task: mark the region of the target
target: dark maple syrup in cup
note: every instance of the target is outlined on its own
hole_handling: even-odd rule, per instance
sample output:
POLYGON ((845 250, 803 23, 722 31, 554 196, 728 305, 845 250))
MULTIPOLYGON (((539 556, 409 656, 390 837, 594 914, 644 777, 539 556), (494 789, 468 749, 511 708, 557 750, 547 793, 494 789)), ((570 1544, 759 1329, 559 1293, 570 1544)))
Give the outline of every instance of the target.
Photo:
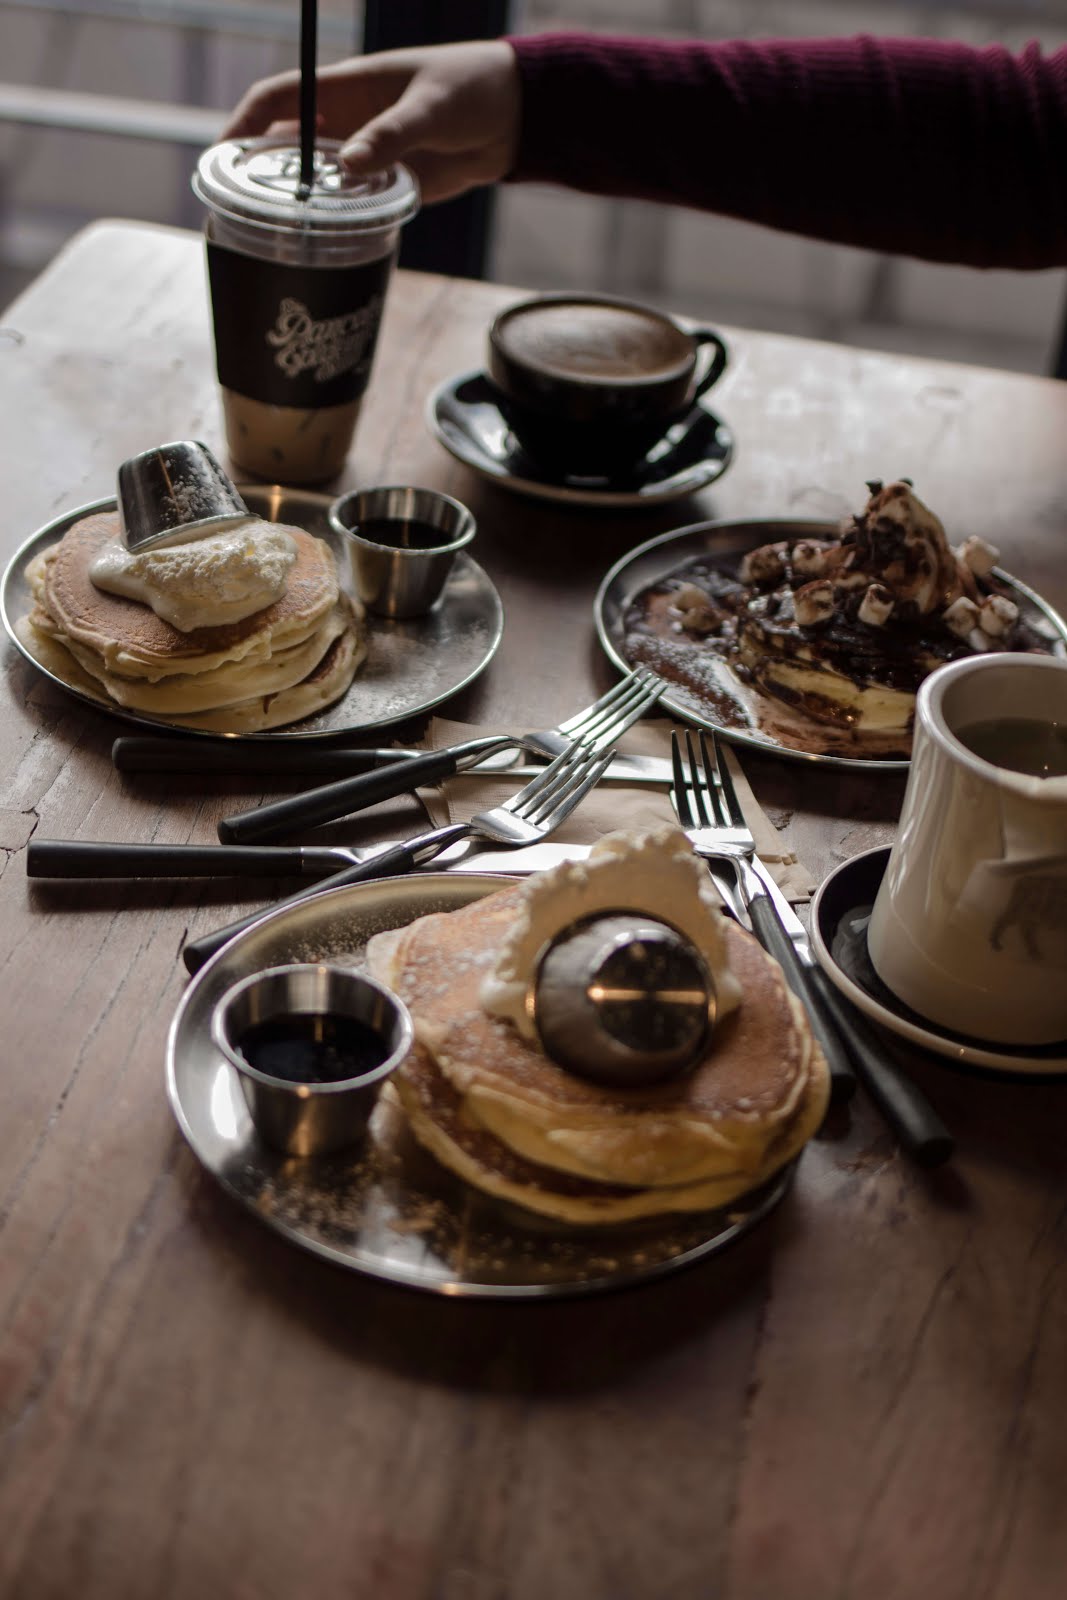
POLYGON ((412 519, 383 517, 367 519, 353 527, 353 533, 371 543, 393 549, 433 550, 451 544, 455 536, 447 531, 428 522, 412 519))
POLYGON ((285 1082, 303 1084, 339 1083, 365 1076, 382 1064, 391 1052, 382 1034, 364 1022, 344 1014, 328 1013, 291 1013, 265 1019, 243 1030, 236 1042, 236 1049, 249 1066, 261 1074, 285 1082))

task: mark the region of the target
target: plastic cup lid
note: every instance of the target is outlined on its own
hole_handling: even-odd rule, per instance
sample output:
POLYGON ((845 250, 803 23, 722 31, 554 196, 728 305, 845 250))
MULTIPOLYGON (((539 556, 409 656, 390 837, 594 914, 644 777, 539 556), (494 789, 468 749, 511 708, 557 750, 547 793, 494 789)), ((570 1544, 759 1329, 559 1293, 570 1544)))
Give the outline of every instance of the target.
POLYGON ((415 178, 407 168, 398 164, 368 178, 351 177, 339 162, 340 141, 316 141, 313 187, 305 199, 300 196, 300 148, 291 138, 267 137, 253 140, 229 141, 208 148, 201 156, 192 179, 193 190, 207 206, 236 220, 250 221, 284 230, 312 231, 330 235, 379 231, 406 223, 419 209, 419 192, 415 178))

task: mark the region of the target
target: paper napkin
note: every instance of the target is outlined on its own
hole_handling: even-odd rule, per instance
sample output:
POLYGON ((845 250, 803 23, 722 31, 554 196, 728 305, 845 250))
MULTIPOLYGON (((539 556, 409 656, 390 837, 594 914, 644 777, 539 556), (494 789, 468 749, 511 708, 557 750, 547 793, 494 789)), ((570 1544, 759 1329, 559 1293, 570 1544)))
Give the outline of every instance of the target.
MULTIPOLYGON (((601 783, 587 796, 552 838, 571 843, 592 843, 605 834, 619 830, 636 830, 675 820, 667 787, 601 783)), ((795 903, 808 900, 815 889, 813 878, 784 841, 760 807, 732 749, 722 743, 742 809, 755 840, 757 853, 770 869, 786 896, 795 903)), ((516 780, 504 774, 451 777, 438 786, 423 788, 417 791, 435 826, 466 820, 475 813, 502 803, 516 793, 516 780)), ((618 752, 670 758, 671 722, 651 720, 638 724, 621 739, 618 752)), ((432 718, 424 743, 427 748, 437 748, 506 730, 432 718)))

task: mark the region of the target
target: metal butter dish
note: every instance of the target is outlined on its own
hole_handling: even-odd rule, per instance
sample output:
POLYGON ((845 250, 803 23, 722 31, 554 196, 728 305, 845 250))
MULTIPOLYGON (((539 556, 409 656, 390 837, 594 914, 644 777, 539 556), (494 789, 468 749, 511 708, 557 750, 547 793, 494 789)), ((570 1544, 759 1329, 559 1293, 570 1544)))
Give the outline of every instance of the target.
MULTIPOLYGON (((346 695, 317 714, 272 730, 229 736, 243 740, 310 739, 365 732, 421 714, 465 688, 490 664, 504 631, 501 598, 485 572, 466 552, 459 552, 439 603, 429 613, 397 623, 369 617, 367 631, 368 652, 346 695)), ((115 497, 76 508, 43 527, 15 553, 0 581, 0 618, 12 642, 33 665, 54 683, 82 701, 130 722, 154 729, 173 727, 167 720, 119 706, 104 695, 65 681, 34 655, 16 629, 17 620, 32 610, 33 601, 25 568, 36 555, 57 542, 76 521, 95 513, 117 510, 115 497)), ((328 518, 331 496, 279 486, 239 485, 240 492, 250 511, 267 520, 293 524, 328 542, 343 577, 347 560, 328 518)), ((181 733, 196 736, 200 731, 181 725, 181 733)), ((205 731, 201 737, 218 737, 205 731)))
POLYGON ((253 972, 291 962, 323 961, 358 966, 367 938, 431 912, 455 909, 504 885, 508 879, 443 873, 360 884, 332 891, 266 918, 228 945, 192 981, 171 1024, 167 1047, 168 1096, 181 1130, 201 1162, 229 1193, 269 1227, 310 1252, 377 1279, 452 1296, 517 1299, 584 1294, 654 1278, 714 1255, 751 1230, 770 1213, 788 1189, 792 1167, 725 1209, 600 1228, 570 1228, 490 1200, 443 1169, 415 1143, 396 1104, 383 1096, 373 1116, 368 1143, 354 1151, 296 1161, 269 1149, 256 1135, 233 1068, 211 1042, 210 1021, 214 1005, 229 987, 253 972))

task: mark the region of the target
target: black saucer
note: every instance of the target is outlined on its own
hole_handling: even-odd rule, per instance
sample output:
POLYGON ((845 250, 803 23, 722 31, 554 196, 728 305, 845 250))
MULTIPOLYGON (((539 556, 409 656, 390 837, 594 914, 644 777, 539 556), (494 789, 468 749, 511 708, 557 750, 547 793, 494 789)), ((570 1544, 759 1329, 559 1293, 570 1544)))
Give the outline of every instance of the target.
POLYGON ((644 506, 676 499, 706 487, 724 473, 734 451, 730 430, 699 402, 642 458, 624 471, 609 476, 591 477, 567 474, 535 460, 519 444, 497 406, 494 392, 484 372, 472 372, 446 381, 432 393, 427 404, 427 425, 436 438, 457 458, 491 481, 532 497, 588 506, 644 506))
POLYGON ((898 1035, 952 1060, 958 1065, 995 1069, 1014 1074, 1050 1075, 1067 1073, 1067 1040, 1045 1046, 1005 1047, 946 1030, 913 1011, 891 992, 876 974, 867 949, 867 928, 873 906, 891 851, 885 846, 855 856, 833 872, 823 883, 813 901, 811 923, 812 942, 819 960, 831 980, 860 1010, 898 1035))

